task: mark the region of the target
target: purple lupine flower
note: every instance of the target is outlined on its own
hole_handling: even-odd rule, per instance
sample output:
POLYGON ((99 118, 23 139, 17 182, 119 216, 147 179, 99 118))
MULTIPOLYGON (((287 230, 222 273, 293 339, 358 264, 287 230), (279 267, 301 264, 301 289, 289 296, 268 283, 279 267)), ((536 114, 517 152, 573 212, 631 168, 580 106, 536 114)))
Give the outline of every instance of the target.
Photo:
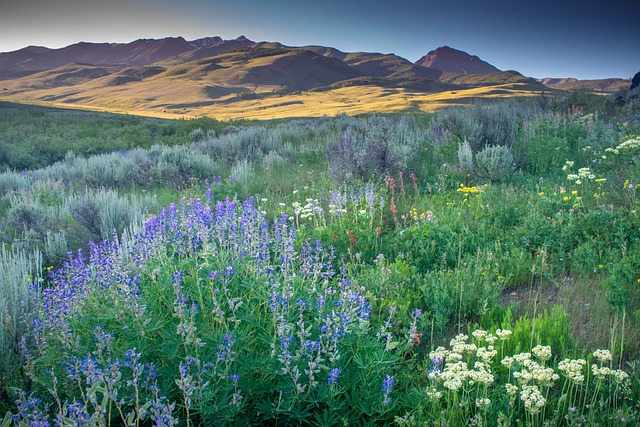
POLYGON ((393 391, 394 383, 394 377, 387 374, 382 384, 383 396, 383 404, 390 404, 392 400, 391 399, 390 395, 393 391))
POLYGON ((330 387, 338 385, 338 377, 341 371, 339 368, 333 368, 329 373, 329 375, 327 381, 327 385, 330 387))

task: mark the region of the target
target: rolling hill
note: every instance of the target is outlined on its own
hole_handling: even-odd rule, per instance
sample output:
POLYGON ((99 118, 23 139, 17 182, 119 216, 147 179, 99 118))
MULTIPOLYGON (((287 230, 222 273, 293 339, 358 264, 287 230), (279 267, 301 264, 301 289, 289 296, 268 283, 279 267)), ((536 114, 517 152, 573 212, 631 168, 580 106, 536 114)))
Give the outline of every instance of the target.
POLYGON ((446 105, 467 103, 476 98, 512 96, 533 96, 557 93, 540 82, 513 71, 501 71, 477 57, 445 46, 432 51, 415 63, 393 54, 358 52, 347 53, 331 47, 315 46, 290 47, 276 42, 254 42, 242 36, 232 40, 210 37, 189 41, 181 37, 137 40, 127 44, 105 43, 79 43, 58 49, 31 46, 17 51, 0 54, 0 99, 16 102, 26 102, 155 116, 174 117, 212 116, 218 118, 272 118, 288 116, 312 116, 343 113, 355 114, 373 111, 428 111, 446 105))

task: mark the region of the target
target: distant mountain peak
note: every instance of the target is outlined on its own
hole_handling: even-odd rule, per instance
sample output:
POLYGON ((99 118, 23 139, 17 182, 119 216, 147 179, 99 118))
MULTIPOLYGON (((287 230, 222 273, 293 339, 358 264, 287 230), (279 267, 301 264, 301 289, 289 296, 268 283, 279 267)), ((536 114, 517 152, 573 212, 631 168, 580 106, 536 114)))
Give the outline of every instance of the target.
POLYGON ((445 45, 429 52, 424 56, 415 62, 416 65, 437 70, 462 74, 490 74, 502 71, 474 55, 470 55, 463 51, 455 49, 445 45))
POLYGON ((223 42, 222 38, 218 36, 214 36, 212 37, 206 37, 190 41, 189 42, 194 48, 198 49, 205 48, 217 45, 223 42))

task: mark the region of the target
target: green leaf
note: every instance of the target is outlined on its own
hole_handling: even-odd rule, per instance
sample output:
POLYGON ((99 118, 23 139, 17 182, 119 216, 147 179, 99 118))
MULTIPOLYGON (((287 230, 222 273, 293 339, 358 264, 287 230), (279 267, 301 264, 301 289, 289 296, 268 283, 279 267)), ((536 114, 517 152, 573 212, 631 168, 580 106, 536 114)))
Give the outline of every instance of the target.
POLYGON ((8 427, 11 425, 12 419, 12 414, 9 410, 5 415, 3 420, 2 423, 2 427, 8 427))
POLYGON ((127 419, 127 425, 132 425, 134 421, 136 415, 134 411, 132 411, 132 412, 128 414, 127 419))

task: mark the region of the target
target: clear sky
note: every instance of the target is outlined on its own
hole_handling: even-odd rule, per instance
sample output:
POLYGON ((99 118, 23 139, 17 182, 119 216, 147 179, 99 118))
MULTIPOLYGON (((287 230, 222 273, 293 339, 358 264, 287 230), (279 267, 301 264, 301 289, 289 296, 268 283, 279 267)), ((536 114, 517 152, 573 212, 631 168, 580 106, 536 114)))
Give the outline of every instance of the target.
POLYGON ((533 2, 494 0, 377 0, 118 0, 9 0, 0 6, 0 52, 12 51, 31 45, 57 48, 82 41, 127 43, 139 38, 158 38, 181 35, 188 40, 209 36, 231 39, 243 35, 254 41, 275 41, 292 46, 314 44, 333 47, 346 52, 356 51, 394 53, 413 62, 431 50, 446 45, 477 56, 503 70, 514 69, 529 77, 572 77, 594 79, 611 77, 630 78, 640 70, 640 13, 626 0, 609 0, 591 5, 583 1, 541 0, 533 2))

